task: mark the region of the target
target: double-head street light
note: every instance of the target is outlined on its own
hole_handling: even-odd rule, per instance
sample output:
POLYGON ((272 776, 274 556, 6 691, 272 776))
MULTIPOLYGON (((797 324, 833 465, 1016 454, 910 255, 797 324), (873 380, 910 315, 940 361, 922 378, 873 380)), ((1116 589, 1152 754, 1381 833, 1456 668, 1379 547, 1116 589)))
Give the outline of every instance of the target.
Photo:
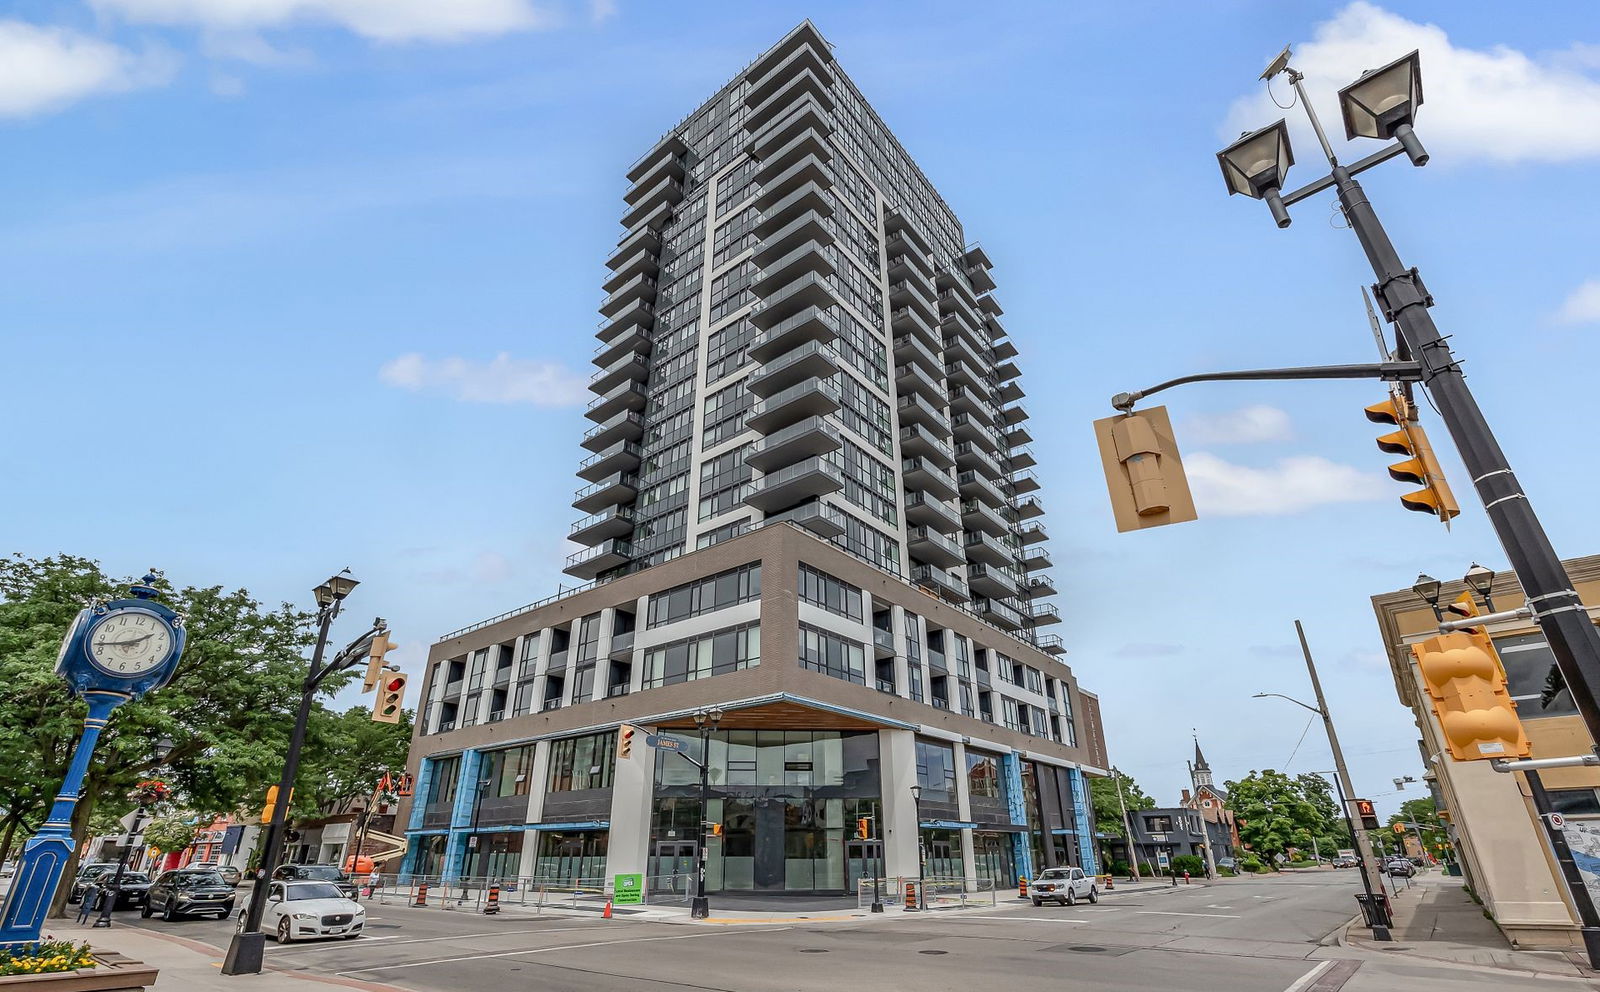
POLYGON ((710 823, 709 800, 710 742, 713 733, 725 714, 719 705, 706 709, 696 710, 692 715, 700 734, 702 744, 700 758, 700 824, 696 878, 696 892, 691 903, 691 918, 704 919, 709 916, 709 904, 707 892, 708 836, 710 823))
POLYGON ((384 621, 378 618, 371 629, 324 665, 323 661, 332 622, 339 615, 343 603, 358 583, 346 567, 312 590, 318 607, 318 634, 312 658, 302 685, 302 692, 277 792, 282 799, 274 805, 261 848, 260 864, 255 874, 245 919, 233 936, 221 967, 224 975, 255 974, 261 971, 264 937, 260 930, 271 876, 279 863, 283 836, 309 716, 315 696, 326 678, 364 661, 372 639, 386 628, 384 621))

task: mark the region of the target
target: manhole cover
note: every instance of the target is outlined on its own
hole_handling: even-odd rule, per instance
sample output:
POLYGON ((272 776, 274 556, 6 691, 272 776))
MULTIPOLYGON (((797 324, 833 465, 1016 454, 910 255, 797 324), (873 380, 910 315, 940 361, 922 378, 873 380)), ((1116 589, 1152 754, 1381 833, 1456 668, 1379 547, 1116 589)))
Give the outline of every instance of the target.
POLYGON ((933 949, 919 951, 918 953, 924 955, 943 955, 948 953, 948 951, 933 949))
POLYGON ((1380 949, 1386 951, 1406 951, 1411 950, 1411 947, 1401 946, 1388 946, 1380 949))
POLYGON ((1072 945, 1068 949, 1076 952, 1095 953, 1104 952, 1108 949, 1102 946, 1086 945, 1072 945))
POLYGON ((825 953, 829 953, 829 950, 817 948, 801 948, 798 953, 816 954, 825 953))

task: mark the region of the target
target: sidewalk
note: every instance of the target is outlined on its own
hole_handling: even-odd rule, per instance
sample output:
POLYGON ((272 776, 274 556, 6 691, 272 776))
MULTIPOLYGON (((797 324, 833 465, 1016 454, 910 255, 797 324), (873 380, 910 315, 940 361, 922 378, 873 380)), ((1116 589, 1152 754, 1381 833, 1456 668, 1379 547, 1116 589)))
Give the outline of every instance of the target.
POLYGON ((1389 896, 1394 918, 1393 942, 1376 942, 1358 916, 1345 926, 1337 942, 1341 945, 1364 950, 1386 952, 1385 957, 1413 957, 1478 967, 1490 967, 1549 977, 1593 979, 1599 976, 1582 964, 1582 952, 1513 950, 1503 935, 1465 891, 1463 879, 1429 871, 1412 879, 1412 885, 1389 896))
POLYGON ((236 992, 245 981, 252 992, 316 992, 333 988, 357 989, 366 992, 411 992, 393 985, 305 974, 267 967, 260 975, 225 980, 220 973, 223 952, 208 945, 181 937, 123 926, 98 929, 66 922, 58 922, 46 929, 49 935, 77 943, 86 941, 96 950, 114 951, 159 969, 158 982, 148 988, 161 992, 236 992))

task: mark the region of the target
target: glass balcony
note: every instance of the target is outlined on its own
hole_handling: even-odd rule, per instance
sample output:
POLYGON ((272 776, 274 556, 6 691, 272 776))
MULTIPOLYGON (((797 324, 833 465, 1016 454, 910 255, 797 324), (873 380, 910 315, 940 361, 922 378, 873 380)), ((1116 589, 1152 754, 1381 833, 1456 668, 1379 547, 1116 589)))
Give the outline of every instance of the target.
POLYGON ((1006 382, 1020 377, 1020 370, 1013 360, 1006 360, 997 363, 994 368, 995 379, 1000 382, 1006 382))
POLYGON ((816 416, 807 418, 755 441, 751 446, 746 461, 754 468, 763 472, 769 472, 815 455, 825 454, 841 447, 838 430, 821 417, 816 416))
POLYGON ((1001 384, 994 394, 1000 403, 1012 403, 1024 397, 1025 392, 1017 381, 1013 380, 1001 384))
POLYGON ((598 312, 609 319, 621 311, 627 305, 639 300, 654 300, 657 290, 656 280, 651 276, 644 273, 639 273, 626 282, 602 302, 598 312))
POLYGON ((1034 640, 1036 646, 1047 653, 1058 656, 1064 653, 1065 649, 1060 635, 1054 634, 1036 634, 1034 640))
POLYGON ((801 129, 779 147, 770 147, 767 153, 759 162, 751 177, 752 182, 765 187, 772 178, 777 176, 802 156, 815 156, 823 163, 831 163, 834 153, 827 143, 825 133, 815 128, 807 127, 801 129))
MULTIPOLYGON (((922 343, 925 348, 936 355, 943 349, 943 340, 933 321, 920 310, 907 307, 902 307, 891 312, 891 330, 896 337, 910 336, 922 343)), ((943 360, 939 359, 939 366, 942 371, 943 360)))
POLYGON ((790 193, 809 183, 824 189, 831 188, 835 182, 835 175, 830 165, 815 155, 806 155, 779 171, 769 180, 761 184, 755 201, 758 208, 764 210, 780 202, 790 193))
POLYGON ((944 370, 947 381, 953 385, 958 385, 975 390, 983 390, 989 388, 987 380, 968 360, 958 359, 947 362, 944 370))
POLYGON ((968 591, 964 580, 948 571, 925 564, 914 566, 912 573, 912 583, 931 590, 950 602, 965 602, 968 598, 968 591))
POLYGON ((1040 603, 1030 605, 1030 618, 1034 626, 1044 626, 1061 622, 1058 608, 1053 604, 1040 603))
POLYGON ((808 341, 832 342, 838 335, 838 320, 825 309, 824 305, 811 305, 783 319, 756 336, 748 347, 748 355, 757 361, 764 362, 789 351, 808 341))
POLYGON ((902 425, 911 424, 921 425, 938 437, 948 437, 950 433, 950 426, 943 413, 921 396, 913 394, 900 396, 897 402, 899 421, 902 425))
POLYGON ((683 184, 671 175, 663 175, 655 185, 648 188, 636 198, 622 219, 622 226, 631 230, 664 206, 669 208, 682 200, 684 196, 683 184))
POLYGON ((613 569, 625 564, 633 558, 631 543, 621 539, 612 539, 568 557, 564 573, 583 579, 593 579, 603 572, 613 569))
POLYGON ((961 545, 951 538, 930 527, 924 526, 913 526, 908 529, 908 549, 911 556, 921 561, 943 568, 947 568, 961 565, 966 559, 961 545))
POLYGON ((1018 591, 1018 580, 1008 569, 987 563, 969 561, 967 568, 967 582, 972 594, 992 598, 1010 598, 1016 596, 1018 591))
POLYGON ((830 64, 832 57, 820 35, 809 25, 802 25, 782 41, 775 48, 758 59, 746 71, 746 80, 751 84, 746 96, 747 106, 761 102, 777 89, 789 76, 802 70, 808 70, 830 79, 833 74, 830 64))
POLYGON ((654 306, 652 301, 644 299, 636 299, 615 314, 600 322, 597 336, 604 344, 609 344, 632 328, 639 327, 647 330, 654 325, 654 306))
POLYGON ((640 245, 614 268, 613 273, 602 285, 603 291, 610 294, 622 288, 632 279, 640 275, 655 277, 659 272, 659 259, 655 251, 645 245, 640 245))
POLYGON ((896 365, 894 372, 898 391, 901 396, 914 393, 921 395, 932 403, 937 403, 944 396, 944 388, 939 381, 918 364, 896 365))
POLYGON ((819 341, 810 341, 773 358, 747 379, 748 388, 758 396, 769 397, 782 390, 811 378, 829 379, 843 366, 840 357, 830 345, 819 341))
POLYGON ((915 364, 921 367, 929 376, 937 378, 943 374, 943 363, 928 347, 921 338, 906 332, 893 338, 893 353, 896 364, 915 364))
POLYGON ((958 513, 947 504, 920 490, 906 492, 905 505, 905 515, 908 523, 924 526, 946 533, 952 533, 961 529, 963 523, 958 513))
POLYGON ((627 180, 633 184, 638 184, 649 178, 651 173, 667 164, 667 160, 677 159, 681 168, 681 158, 689 149, 679 134, 674 131, 664 136, 647 152, 636 161, 626 174, 627 180))
POLYGON ((1029 447, 1023 446, 1011 448, 1008 460, 1009 467, 1013 472, 1034 467, 1037 463, 1029 447))
POLYGON ((764 297, 803 274, 808 273, 832 274, 837 267, 833 248, 814 241, 807 241, 796 247, 786 255, 761 268, 751 287, 754 292, 764 297))
POLYGON ((832 197, 827 188, 814 181, 808 181, 780 198, 769 207, 762 210, 754 228, 758 237, 763 238, 778 231, 808 211, 814 211, 823 217, 831 217, 834 212, 832 197))
POLYGON ((591 362, 601 368, 605 368, 632 352, 647 354, 654 348, 650 330, 646 326, 634 325, 611 339, 609 343, 603 343, 596 348, 591 362))
MULTIPOLYGON (((764 330, 768 330, 811 307, 826 308, 834 302, 834 297, 824 277, 813 271, 801 275, 771 294, 751 312, 749 319, 753 325, 764 330)), ((761 335, 756 342, 763 345, 767 344, 766 335, 761 335)))
POLYGON ((746 131, 757 131, 803 97, 808 97, 824 110, 831 111, 836 106, 831 90, 833 77, 830 72, 825 78, 806 68, 789 77, 786 82, 757 104, 751 106, 743 121, 746 131))
POLYGON ((1002 445, 999 437, 987 424, 967 413, 958 413, 951 418, 953 436, 958 444, 969 444, 988 453, 992 457, 997 457, 1002 445))
POLYGON ((606 538, 625 536, 632 533, 635 523, 635 516, 631 506, 612 506, 575 523, 569 533, 569 539, 577 543, 591 546, 606 538))
POLYGON ((637 468, 642 458, 642 449, 636 441, 623 440, 616 442, 603 450, 592 455, 582 461, 577 474, 581 478, 592 483, 620 471, 631 471, 637 468))
POLYGON ((885 231, 891 236, 898 236, 915 245, 924 254, 932 253, 932 247, 925 236, 918 230, 908 216, 896 208, 890 208, 885 215, 885 231))
POLYGON ((993 414, 989 400, 978 392, 964 387, 954 386, 948 390, 948 404, 953 415, 966 414, 988 426, 992 425, 993 414))
POLYGON ((606 265, 609 270, 619 270, 640 252, 653 254, 658 252, 661 244, 659 230, 648 228, 642 228, 631 231, 623 237, 607 260, 606 265))
POLYGON ((966 556, 969 561, 981 561, 995 566, 1010 567, 1014 566, 1017 560, 1017 551, 999 538, 980 531, 969 531, 965 534, 963 542, 966 556))
POLYGON ((1051 577, 1046 575, 1037 575, 1028 577, 1028 592, 1030 597, 1036 598, 1053 596, 1058 593, 1051 577))
POLYGON ((917 311, 927 320, 932 322, 937 320, 937 313, 931 300, 917 280, 903 279, 889 285, 889 296, 891 305, 896 309, 909 308, 917 311))
POLYGON ((1043 504, 1037 497, 1028 497, 1015 503, 1019 519, 1026 520, 1042 516, 1044 512, 1043 504))
POLYGON ((942 300, 950 299, 953 307, 958 300, 960 307, 973 311, 977 309, 977 296, 954 265, 945 265, 936 270, 935 280, 942 300))
POLYGON ((1023 615, 1015 609, 998 600, 985 597, 975 597, 970 605, 980 619, 1004 630, 1013 631, 1022 627, 1024 620, 1023 615))
POLYGON ((1043 547, 1033 546, 1026 549, 1021 560, 1022 567, 1029 571, 1035 571, 1046 568, 1051 567, 1052 561, 1047 551, 1043 547))
POLYGON ((873 627, 872 630, 875 652, 879 658, 893 657, 896 652, 894 637, 892 631, 873 627))
POLYGON ((810 416, 830 414, 837 411, 841 404, 838 388, 826 380, 812 377, 755 402, 748 415, 746 423, 749 428, 765 434, 770 433, 810 416))
POLYGON ((1035 439, 1026 426, 1026 421, 1005 429, 1001 436, 1006 447, 1016 448, 1030 443, 1035 439))
POLYGON ((1043 524, 1036 521, 1029 521, 1020 525, 1018 535, 1020 542, 1024 545, 1029 545, 1048 540, 1048 534, 1043 524))
POLYGON ((957 483, 946 471, 926 459, 914 457, 902 459, 902 472, 906 490, 924 490, 937 498, 947 500, 955 497, 958 492, 957 483))
POLYGON ((638 489, 638 476, 629 472, 620 472, 590 485, 577 490, 572 506, 581 512, 595 513, 607 507, 630 502, 636 497, 638 489))
POLYGON ((1018 351, 1013 343, 1007 339, 1003 339, 993 333, 993 329, 991 326, 991 346, 996 361, 1009 359, 1017 357, 1018 351))
POLYGON ((805 97, 752 133, 745 141, 745 150, 757 159, 762 159, 786 145, 803 130, 812 129, 824 134, 832 134, 834 126, 831 112, 809 97, 805 97))
POLYGON ((923 457, 947 468, 954 464, 953 452, 950 446, 918 423, 902 427, 900 431, 900 443, 902 456, 923 457))
POLYGON ((991 449, 980 443, 972 441, 959 441, 955 447, 955 451, 958 467, 964 471, 975 470, 994 480, 1000 480, 1005 474, 991 449))
POLYGON ((611 365, 596 372, 591 378, 589 386, 590 390, 600 394, 604 394, 622 383, 632 381, 643 383, 648 378, 649 363, 645 355, 635 352, 626 354, 611 365))
POLYGON ((632 411, 623 411, 586 432, 581 445, 591 451, 600 452, 620 440, 637 440, 644 435, 644 419, 639 413, 632 411))
POLYGON ((764 238, 750 258, 758 266, 765 267, 788 254, 792 249, 808 241, 813 241, 820 245, 832 245, 836 238, 836 224, 834 220, 814 210, 806 210, 776 232, 764 238))
POLYGON ((764 513, 772 513, 792 507, 798 503, 837 491, 844 486, 839 471, 826 456, 813 457, 766 475, 752 483, 744 502, 764 513))
POLYGON ((1007 427, 1023 421, 1029 418, 1029 414, 1023 406, 1018 404, 1002 408, 1000 412, 1000 419, 1007 427))
POLYGON ((623 410, 643 410, 649 396, 642 382, 624 381, 591 401, 585 413, 586 418, 598 423, 603 422, 623 410))
POLYGON ((962 525, 969 531, 980 531, 996 537, 1007 535, 1010 529, 1009 523, 1003 518, 998 510, 978 500, 969 500, 961 502, 962 525))
POLYGON ((987 269, 981 266, 969 266, 965 271, 972 288, 979 293, 986 293, 996 289, 996 283, 987 269))
POLYGON ((842 535, 846 528, 845 515, 839 508, 817 501, 808 503, 780 513, 766 517, 764 524, 790 522, 822 537, 828 539, 842 535))
POLYGON ((958 473, 957 480, 960 494, 964 500, 978 500, 998 509, 1007 505, 1009 499, 1001 490, 997 482, 985 476, 981 471, 969 470, 958 473))
POLYGON ((1009 481, 1012 493, 1018 495, 1038 491, 1041 487, 1036 475, 1031 469, 1012 473, 1009 481))
MULTIPOLYGON (((609 660, 631 660, 635 639, 635 631, 630 630, 619 633, 613 633, 608 656, 609 660)), ((613 690, 608 692, 609 696, 621 694, 613 690)), ((626 683, 624 683, 624 691, 626 691, 626 683)))

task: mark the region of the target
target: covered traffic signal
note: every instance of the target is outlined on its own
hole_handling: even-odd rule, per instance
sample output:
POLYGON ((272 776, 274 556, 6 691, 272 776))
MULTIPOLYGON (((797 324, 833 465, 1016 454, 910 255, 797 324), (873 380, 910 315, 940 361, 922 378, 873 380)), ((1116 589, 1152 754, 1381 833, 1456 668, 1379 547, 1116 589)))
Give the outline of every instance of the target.
POLYGON ((1120 532, 1194 520, 1197 516, 1166 407, 1153 407, 1139 412, 1119 415, 1096 421, 1094 426, 1117 528, 1120 532))
POLYGON ((861 839, 868 839, 870 836, 870 818, 866 817, 860 817, 857 822, 857 837, 861 839))
POLYGON ((621 724, 618 731, 617 746, 617 752, 616 756, 618 760, 626 760, 631 757, 632 743, 636 729, 633 725, 621 724))
MULTIPOLYGON (((279 786, 270 786, 267 791, 266 798, 260 820, 264 824, 271 822, 274 817, 280 792, 279 786)), ((289 804, 292 804, 293 789, 290 789, 289 804)))
POLYGON ((1365 408, 1365 416, 1373 422, 1397 426, 1399 430, 1376 439, 1377 448, 1387 453, 1409 455, 1406 460, 1390 466, 1388 472, 1395 480, 1416 484, 1424 488, 1399 497, 1405 509, 1437 515, 1446 524, 1461 512, 1426 434, 1417 421, 1415 407, 1397 390, 1388 400, 1365 408))
POLYGON ((372 690, 377 684, 383 669, 387 666, 385 655, 396 646, 391 640, 388 632, 384 631, 375 635, 370 645, 367 668, 364 676, 363 687, 363 692, 372 690))
POLYGON ((376 684, 377 692, 371 719, 376 722, 398 723, 401 715, 405 689, 408 679, 404 673, 390 669, 384 669, 380 674, 376 684))
POLYGON ((1530 756, 1531 746, 1519 718, 1515 701, 1509 696, 1504 669, 1489 638, 1481 627, 1435 636, 1411 647, 1447 747, 1457 761, 1530 756))

